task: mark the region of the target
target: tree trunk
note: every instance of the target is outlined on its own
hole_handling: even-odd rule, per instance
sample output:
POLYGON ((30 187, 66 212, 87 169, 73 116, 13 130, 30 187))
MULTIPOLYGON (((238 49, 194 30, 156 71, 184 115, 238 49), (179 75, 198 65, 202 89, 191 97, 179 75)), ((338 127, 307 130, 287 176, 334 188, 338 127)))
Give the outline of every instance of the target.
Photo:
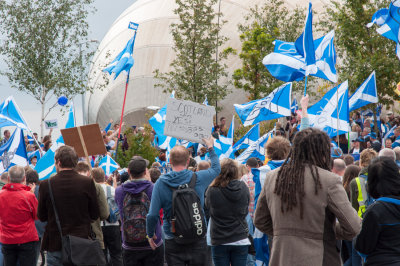
POLYGON ((45 111, 45 90, 43 86, 41 86, 41 118, 41 122, 40 127, 41 131, 40 135, 43 140, 44 134, 44 127, 45 111))

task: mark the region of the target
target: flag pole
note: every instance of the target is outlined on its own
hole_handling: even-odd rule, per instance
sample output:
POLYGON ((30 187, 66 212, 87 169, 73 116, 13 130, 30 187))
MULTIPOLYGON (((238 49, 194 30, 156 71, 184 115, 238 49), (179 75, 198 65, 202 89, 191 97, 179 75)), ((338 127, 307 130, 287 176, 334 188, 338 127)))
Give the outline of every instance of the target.
POLYGON ((126 84, 125 88, 123 104, 122 109, 120 121, 119 126, 117 140, 117 144, 115 156, 115 160, 117 160, 118 149, 119 145, 121 130, 123 121, 123 117, 125 105, 126 101, 127 91, 129 83, 130 70, 129 69, 127 76, 126 84))
MULTIPOLYGON (((340 149, 339 138, 339 88, 337 88, 336 94, 337 98, 336 96, 337 100, 337 144, 340 149)), ((335 87, 337 87, 337 83, 336 82, 335 87)))
POLYGON ((305 79, 305 85, 304 96, 308 95, 307 94, 307 82, 308 76, 306 76, 305 79))

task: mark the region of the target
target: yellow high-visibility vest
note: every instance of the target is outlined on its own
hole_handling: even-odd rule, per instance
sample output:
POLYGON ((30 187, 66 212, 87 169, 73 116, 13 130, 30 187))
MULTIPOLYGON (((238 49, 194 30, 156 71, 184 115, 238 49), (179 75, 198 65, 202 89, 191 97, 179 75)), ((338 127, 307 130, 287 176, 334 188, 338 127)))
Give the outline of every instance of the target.
POLYGON ((358 214, 358 216, 362 218, 364 213, 365 213, 368 197, 367 191, 366 188, 366 183, 367 181, 363 178, 357 177, 358 178, 355 178, 357 184, 358 192, 358 196, 357 200, 359 205, 358 214))

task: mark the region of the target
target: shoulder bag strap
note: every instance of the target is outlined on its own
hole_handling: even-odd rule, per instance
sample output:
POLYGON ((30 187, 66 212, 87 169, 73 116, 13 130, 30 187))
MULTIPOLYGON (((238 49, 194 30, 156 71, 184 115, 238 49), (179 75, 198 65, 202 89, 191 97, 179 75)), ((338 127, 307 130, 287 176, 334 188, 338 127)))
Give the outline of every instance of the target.
POLYGON ((194 189, 196 184, 197 178, 197 176, 195 172, 194 171, 191 179, 188 185, 190 188, 194 189))
POLYGON ((55 201, 53 196, 50 180, 51 178, 48 179, 49 192, 52 203, 57 225, 61 238, 63 237, 62 232, 61 225, 59 219, 58 213, 55 205, 55 201))

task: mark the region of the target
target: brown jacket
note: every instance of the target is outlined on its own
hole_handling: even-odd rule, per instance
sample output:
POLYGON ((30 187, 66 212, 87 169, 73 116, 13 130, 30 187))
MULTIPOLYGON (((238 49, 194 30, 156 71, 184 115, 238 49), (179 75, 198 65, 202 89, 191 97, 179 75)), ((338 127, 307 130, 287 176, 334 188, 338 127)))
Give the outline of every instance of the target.
MULTIPOLYGON (((90 222, 99 218, 99 209, 95 185, 92 179, 85 176, 79 175, 75 170, 63 170, 50 179, 54 198, 62 229, 64 235, 68 234, 80 237, 87 238, 91 235, 90 222)), ((42 242, 42 250, 53 251, 61 251, 61 240, 56 221, 49 193, 48 184, 48 180, 43 180, 40 185, 39 190, 38 216, 41 221, 47 221, 47 223, 42 242)))
POLYGON ((315 187, 310 169, 306 167, 304 179, 303 219, 300 219, 300 210, 299 205, 289 212, 281 212, 281 199, 274 191, 278 169, 268 173, 257 204, 254 225, 261 231, 273 237, 270 265, 275 266, 294 265, 298 266, 341 265, 340 255, 336 245, 336 239, 345 239, 350 240, 358 234, 361 228, 361 221, 356 212, 352 207, 348 199, 339 177, 331 172, 318 168, 322 188, 315 194, 315 187))

